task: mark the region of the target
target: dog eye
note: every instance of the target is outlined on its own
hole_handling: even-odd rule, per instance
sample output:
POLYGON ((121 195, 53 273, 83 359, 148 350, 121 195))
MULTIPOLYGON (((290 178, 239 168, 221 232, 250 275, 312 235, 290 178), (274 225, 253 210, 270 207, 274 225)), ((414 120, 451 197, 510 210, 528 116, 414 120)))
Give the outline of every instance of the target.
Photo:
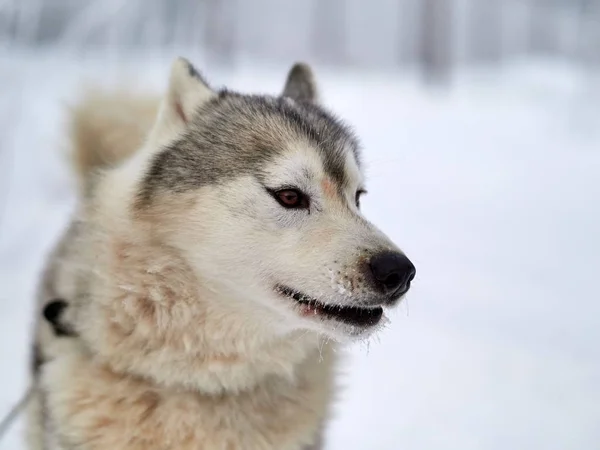
POLYGON ((295 189, 284 189, 284 190, 275 191, 274 195, 276 199, 283 207, 288 208, 308 208, 309 204, 308 197, 300 191, 295 189))
POLYGON ((355 199, 355 203, 357 208, 360 208, 360 199, 362 195, 366 193, 366 191, 364 190, 359 190, 356 192, 355 199))

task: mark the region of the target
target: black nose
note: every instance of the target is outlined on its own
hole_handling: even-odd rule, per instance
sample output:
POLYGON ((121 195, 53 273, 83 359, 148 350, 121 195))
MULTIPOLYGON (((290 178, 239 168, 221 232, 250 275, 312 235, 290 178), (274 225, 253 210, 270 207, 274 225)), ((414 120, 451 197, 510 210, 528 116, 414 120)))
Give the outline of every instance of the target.
POLYGON ((401 253, 388 251, 377 254, 372 257, 370 261, 370 267, 374 278, 379 287, 386 293, 404 293, 410 288, 410 282, 414 279, 416 272, 415 267, 409 259, 401 253))

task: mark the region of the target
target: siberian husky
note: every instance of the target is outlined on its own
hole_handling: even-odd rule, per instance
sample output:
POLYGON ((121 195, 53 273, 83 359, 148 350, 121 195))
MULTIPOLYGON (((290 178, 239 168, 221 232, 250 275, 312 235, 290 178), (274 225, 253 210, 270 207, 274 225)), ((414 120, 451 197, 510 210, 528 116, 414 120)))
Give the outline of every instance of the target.
POLYGON ((416 269, 402 251, 360 213, 360 198, 366 192, 358 142, 350 129, 320 106, 312 71, 306 64, 294 64, 279 96, 246 95, 228 90, 214 90, 187 60, 180 58, 173 63, 167 92, 161 100, 119 93, 91 93, 73 111, 73 163, 80 181, 80 202, 71 224, 49 259, 39 292, 33 363, 33 395, 29 405, 27 433, 30 449, 41 450, 186 450, 303 450, 323 448, 323 433, 335 390, 336 346, 367 338, 383 326, 386 309, 394 307, 409 289, 416 269))

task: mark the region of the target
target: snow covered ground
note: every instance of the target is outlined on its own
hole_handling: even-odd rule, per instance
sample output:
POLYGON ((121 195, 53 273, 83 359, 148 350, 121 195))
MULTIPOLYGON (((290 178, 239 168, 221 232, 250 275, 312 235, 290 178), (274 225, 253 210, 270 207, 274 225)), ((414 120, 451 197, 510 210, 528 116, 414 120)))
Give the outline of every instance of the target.
MULTIPOLYGON (((598 448, 600 441, 600 305, 597 282, 600 271, 600 100, 587 77, 569 68, 541 64, 512 67, 494 75, 483 72, 460 74, 452 91, 427 91, 410 76, 322 72, 322 88, 327 104, 356 127, 363 141, 369 169, 369 194, 363 201, 364 212, 398 242, 417 265, 418 276, 407 303, 393 315, 391 327, 370 344, 351 348, 342 380, 344 386, 329 433, 328 449, 426 450, 433 449, 564 450, 598 448)), ((112 81, 117 73, 115 60, 73 59, 58 55, 5 55, 0 55, 0 275, 0 416, 16 401, 26 387, 27 358, 32 296, 42 259, 67 220, 73 203, 72 186, 60 155, 65 102, 73 98, 83 80, 112 81)), ((213 82, 244 90, 279 91, 287 67, 243 67, 233 72, 206 72, 213 82)), ((132 62, 124 69, 139 86, 161 87, 167 78, 168 61, 158 58, 132 62)), ((15 427, 0 449, 21 449, 19 428, 15 427)))

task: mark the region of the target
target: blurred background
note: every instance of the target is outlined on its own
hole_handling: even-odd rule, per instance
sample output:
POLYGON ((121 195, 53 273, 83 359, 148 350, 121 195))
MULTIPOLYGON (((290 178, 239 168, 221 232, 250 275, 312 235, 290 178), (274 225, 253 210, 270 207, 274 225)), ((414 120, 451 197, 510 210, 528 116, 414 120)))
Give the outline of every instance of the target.
POLYGON ((250 0, 3 0, 0 6, 0 35, 2 48, 44 51, 59 50, 79 55, 91 52, 107 56, 137 52, 150 53, 184 48, 190 51, 204 53, 216 62, 234 66, 247 57, 255 61, 287 61, 291 58, 305 59, 336 67, 394 71, 418 68, 425 76, 448 77, 459 67, 476 64, 501 64, 524 58, 545 57, 572 61, 580 64, 599 65, 600 6, 597 0, 377 0, 366 5, 362 0, 250 0))
MULTIPOLYGON (((369 184, 363 207, 365 214, 391 236, 417 265, 417 279, 407 301, 393 315, 389 327, 373 341, 350 348, 341 379, 341 393, 329 431, 327 449, 487 449, 599 449, 600 443, 600 301, 597 284, 600 257, 600 1, 590 0, 35 0, 0 0, 0 418, 20 397, 27 385, 29 344, 34 290, 44 258, 67 222, 74 203, 74 186, 63 154, 68 145, 64 124, 69 105, 89 83, 108 87, 124 83, 138 90, 164 90, 171 60, 179 54, 192 60, 213 85, 245 91, 279 93, 291 63, 303 59, 314 66, 326 105, 353 126, 363 141, 369 184)), ((19 423, 0 444, 0 449, 22 449, 19 423)))

